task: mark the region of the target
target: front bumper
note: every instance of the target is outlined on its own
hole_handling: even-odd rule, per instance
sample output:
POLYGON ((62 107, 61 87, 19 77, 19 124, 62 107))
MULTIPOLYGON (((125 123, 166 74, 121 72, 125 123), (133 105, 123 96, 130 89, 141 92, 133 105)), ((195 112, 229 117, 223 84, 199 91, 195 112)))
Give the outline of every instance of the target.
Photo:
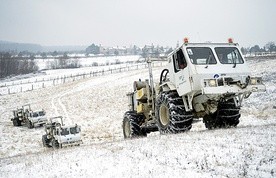
POLYGON ((32 120, 31 120, 34 125, 40 125, 48 123, 47 122, 47 118, 46 120, 42 119, 44 120, 34 120, 36 121, 32 120))
POLYGON ((249 85, 245 88, 241 88, 240 86, 236 85, 224 85, 224 86, 206 87, 205 86, 202 90, 202 94, 211 95, 219 94, 221 95, 226 94, 224 95, 231 94, 249 94, 253 92, 265 92, 266 90, 266 89, 265 85, 249 85))
POLYGON ((64 142, 60 143, 62 144, 62 147, 73 146, 79 145, 83 143, 83 141, 81 140, 77 140, 79 141, 72 141, 64 142))

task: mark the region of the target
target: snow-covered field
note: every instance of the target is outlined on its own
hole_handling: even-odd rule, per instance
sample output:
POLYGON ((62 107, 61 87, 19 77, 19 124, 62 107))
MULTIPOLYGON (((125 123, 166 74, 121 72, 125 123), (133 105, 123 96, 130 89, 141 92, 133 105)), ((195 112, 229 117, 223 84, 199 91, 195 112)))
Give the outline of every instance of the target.
MULTIPOLYGON (((8 77, 0 80, 0 95, 13 94, 22 92, 35 90, 38 89, 62 84, 78 80, 85 78, 90 78, 96 76, 98 76, 127 71, 146 68, 148 64, 144 61, 145 59, 137 55, 135 56, 113 56, 105 57, 83 58, 78 59, 82 66, 81 68, 65 69, 43 70, 38 71, 40 72, 8 77), (91 66, 96 61, 99 66, 91 66), (121 63, 115 63, 119 61, 121 63)), ((37 59, 36 62, 40 69, 44 69, 48 61, 49 60, 54 60, 56 59, 37 59)), ((152 65, 166 65, 166 62, 162 61, 157 62, 152 65)))
MULTIPOLYGON (((149 78, 147 69, 137 70, 89 78, 61 85, 16 94, 0 96, 0 177, 63 177, 67 176, 88 177, 276 177, 276 67, 276 59, 270 60, 248 61, 253 73, 263 76, 267 89, 267 93, 254 93, 245 102, 241 112, 242 114, 241 121, 237 128, 210 130, 206 130, 202 122, 194 124, 190 132, 174 135, 161 135, 157 133, 150 134, 147 138, 124 140, 121 127, 123 114, 128 109, 126 93, 132 90, 132 81, 149 78), (24 127, 14 127, 10 120, 11 110, 29 102, 34 110, 44 108, 49 117, 53 116, 62 115, 66 124, 77 123, 82 126, 82 135, 84 143, 79 147, 74 147, 57 150, 47 149, 42 146, 41 137, 44 132, 43 128, 28 129, 24 127)), ((157 80, 162 68, 154 68, 154 75, 157 80)))
POLYGON ((137 55, 133 56, 114 56, 104 57, 82 58, 77 59, 82 67, 80 68, 67 69, 45 70, 43 69, 47 69, 47 64, 58 59, 36 59, 36 63, 39 68, 39 73, 32 73, 28 74, 9 77, 0 80, 0 95, 15 93, 33 90, 39 88, 49 87, 48 86, 61 84, 69 81, 73 81, 84 78, 90 77, 96 75, 103 75, 109 73, 114 73, 123 71, 127 71, 131 70, 135 68, 145 68, 146 63, 142 61, 146 60, 137 55), (95 66, 94 62, 95 63, 99 66, 95 66))

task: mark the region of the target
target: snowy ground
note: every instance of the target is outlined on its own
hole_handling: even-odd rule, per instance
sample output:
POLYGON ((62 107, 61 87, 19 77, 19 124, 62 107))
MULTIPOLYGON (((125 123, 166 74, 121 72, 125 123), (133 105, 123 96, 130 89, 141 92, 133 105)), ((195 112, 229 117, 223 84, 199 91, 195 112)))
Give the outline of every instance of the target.
MULTIPOLYGON (((122 130, 121 126, 123 113, 127 110, 127 98, 125 94, 132 90, 132 81, 149 77, 147 69, 126 72, 86 79, 62 85, 11 95, 0 96, 0 177, 62 177, 66 176, 91 177, 276 177, 276 80, 276 60, 270 60, 248 61, 254 75, 263 75, 268 92, 252 94, 245 102, 241 112, 242 114, 241 121, 237 128, 212 130, 206 130, 203 123, 194 124, 191 132, 175 135, 161 135, 157 133, 150 134, 147 138, 128 140, 123 140, 122 130), (43 128, 37 128, 30 130, 24 127, 17 128, 12 126, 11 118, 11 110, 26 103, 30 103, 34 110, 42 108, 46 110, 49 117, 52 116, 63 115, 66 124, 79 123, 82 127, 82 135, 84 144, 79 147, 66 148, 58 150, 47 149, 42 147, 41 136, 44 132, 43 128)), ((158 78, 161 68, 154 68, 154 77, 158 78)))

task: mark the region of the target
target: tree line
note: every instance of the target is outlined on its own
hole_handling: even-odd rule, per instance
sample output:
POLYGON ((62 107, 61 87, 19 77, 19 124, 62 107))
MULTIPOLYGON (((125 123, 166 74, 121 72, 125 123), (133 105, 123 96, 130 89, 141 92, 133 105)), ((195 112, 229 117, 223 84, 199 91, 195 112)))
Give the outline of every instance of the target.
MULTIPOLYGON (((24 57, 20 55, 14 56, 11 54, 7 52, 3 53, 0 52, 0 78, 4 78, 8 76, 17 75, 27 74, 30 73, 37 72, 39 68, 35 60, 34 54, 27 57, 24 57)), ((66 53, 64 53, 64 55, 55 59, 52 61, 47 62, 47 68, 50 69, 56 69, 75 68, 79 68, 80 64, 78 59, 70 59, 66 53)))
POLYGON ((276 46, 274 42, 268 42, 267 44, 262 47, 258 46, 260 45, 255 45, 251 47, 241 47, 241 52, 245 55, 247 54, 254 55, 262 53, 269 53, 276 52, 276 46))
POLYGON ((157 57, 161 54, 168 54, 172 51, 173 51, 172 47, 165 47, 157 45, 158 46, 152 45, 154 44, 148 45, 143 46, 145 47, 139 47, 135 45, 129 47, 123 46, 125 47, 106 47, 99 45, 92 43, 94 44, 92 44, 86 48, 85 53, 86 51, 86 56, 89 56, 90 54, 97 55, 101 54, 102 55, 107 56, 130 55, 141 55, 142 57, 147 56, 152 56, 157 57))
POLYGON ((60 69, 73 68, 77 68, 81 67, 80 63, 78 59, 73 59, 68 56, 67 53, 64 53, 63 56, 59 57, 55 59, 53 60, 55 61, 48 61, 47 64, 47 68, 50 69, 60 69))
POLYGON ((34 60, 34 58, 30 58, 16 57, 13 56, 9 53, 0 53, 0 78, 2 78, 13 75, 18 75, 30 73, 34 72, 38 70, 38 66, 36 64, 34 60))

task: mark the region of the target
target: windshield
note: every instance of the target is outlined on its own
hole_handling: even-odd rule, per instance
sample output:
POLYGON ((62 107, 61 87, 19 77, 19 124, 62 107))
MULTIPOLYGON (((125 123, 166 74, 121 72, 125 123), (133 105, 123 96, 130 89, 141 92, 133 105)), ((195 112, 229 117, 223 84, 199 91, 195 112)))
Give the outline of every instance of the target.
POLYGON ((61 128, 61 135, 69 135, 69 131, 68 128, 61 128))
POLYGON ((43 111, 39 111, 39 116, 44 116, 45 114, 45 112, 43 111))
POLYGON ((215 64, 218 62, 215 59, 214 55, 211 49, 207 47, 190 47, 186 49, 190 59, 193 64, 202 65, 215 64))
POLYGON ((36 112, 30 113, 30 116, 35 117, 44 116, 45 114, 45 112, 43 111, 40 111, 36 112))
POLYGON ((220 62, 223 64, 240 64, 244 63, 244 62, 237 48, 233 47, 217 47, 216 46, 215 51, 218 57, 220 62))
POLYGON ((38 117, 39 116, 37 112, 34 112, 33 115, 33 117, 38 117))
POLYGON ((79 129, 77 127, 73 127, 71 128, 70 129, 70 133, 73 134, 79 133, 79 129))

